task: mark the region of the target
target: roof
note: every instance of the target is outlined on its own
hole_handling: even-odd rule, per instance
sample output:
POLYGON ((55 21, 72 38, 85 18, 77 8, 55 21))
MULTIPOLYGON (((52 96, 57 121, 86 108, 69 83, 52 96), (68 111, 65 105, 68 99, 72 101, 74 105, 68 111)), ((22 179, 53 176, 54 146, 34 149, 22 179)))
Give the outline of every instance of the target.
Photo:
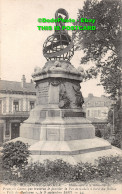
POLYGON ((89 97, 85 98, 85 103, 90 101, 91 102, 95 102, 102 101, 100 102, 104 101, 103 102, 107 101, 111 101, 108 97, 101 95, 103 96, 99 97, 94 96, 91 98, 87 98, 89 97))
POLYGON ((13 81, 0 80, 0 92, 7 92, 5 93, 9 92, 24 93, 36 94, 36 91, 34 83, 25 83, 25 85, 26 86, 22 87, 21 82, 13 81))

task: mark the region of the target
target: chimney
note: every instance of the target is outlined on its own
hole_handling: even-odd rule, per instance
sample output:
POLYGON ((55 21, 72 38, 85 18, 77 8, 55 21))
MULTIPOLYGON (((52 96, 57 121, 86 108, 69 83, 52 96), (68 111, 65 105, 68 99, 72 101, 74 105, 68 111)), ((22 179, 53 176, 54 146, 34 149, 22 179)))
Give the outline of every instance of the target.
POLYGON ((26 83, 26 80, 25 75, 23 75, 21 80, 21 84, 22 88, 24 88, 26 83))
POLYGON ((33 83, 33 80, 31 78, 30 83, 33 83))
POLYGON ((90 99, 94 97, 92 93, 89 93, 88 95, 88 99, 89 97, 90 99))
POLYGON ((101 97, 107 97, 105 95, 101 95, 101 97))

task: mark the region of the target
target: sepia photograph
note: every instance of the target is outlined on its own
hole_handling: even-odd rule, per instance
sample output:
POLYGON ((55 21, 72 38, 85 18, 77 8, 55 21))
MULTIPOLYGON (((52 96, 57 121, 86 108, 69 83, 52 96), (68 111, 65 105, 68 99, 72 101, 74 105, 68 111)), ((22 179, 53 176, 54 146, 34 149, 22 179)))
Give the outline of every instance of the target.
POLYGON ((121 14, 122 8, 122 0, 19 0, 0 0, 1 7, 0 10, 0 74, 0 194, 122 194, 122 98, 122 70, 121 66, 122 50, 122 34, 121 30, 122 18, 121 14))

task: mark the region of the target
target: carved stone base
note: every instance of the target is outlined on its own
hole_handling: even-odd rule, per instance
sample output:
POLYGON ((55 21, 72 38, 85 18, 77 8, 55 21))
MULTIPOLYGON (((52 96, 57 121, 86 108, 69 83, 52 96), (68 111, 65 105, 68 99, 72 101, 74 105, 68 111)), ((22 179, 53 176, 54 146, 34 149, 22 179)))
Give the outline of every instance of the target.
POLYGON ((30 152, 31 150, 32 155, 77 155, 92 152, 103 150, 111 149, 111 145, 106 141, 102 139, 98 138, 94 138, 92 139, 75 140, 71 141, 40 141, 36 143, 30 147, 30 152))
POLYGON ((62 62, 50 61, 46 63, 43 69, 38 71, 33 74, 34 81, 36 82, 37 96, 37 104, 35 108, 31 111, 28 119, 21 125, 20 130, 20 137, 11 141, 19 140, 29 144, 30 146, 30 150, 32 154, 31 158, 39 158, 39 160, 52 158, 55 159, 63 159, 67 158, 72 160, 71 163, 74 161, 78 162, 82 160, 83 155, 87 154, 87 158, 91 153, 99 153, 107 150, 111 150, 111 146, 110 143, 100 138, 95 138, 95 129, 91 122, 85 118, 85 114, 82 109, 82 105, 84 101, 82 94, 80 90, 80 82, 82 81, 82 77, 81 73, 77 70, 68 62, 62 62))
POLYGON ((47 159, 53 161, 57 159, 61 159, 67 162, 72 164, 76 164, 80 162, 84 162, 95 163, 95 159, 96 161, 99 157, 103 157, 107 156, 108 157, 113 156, 117 156, 117 155, 121 156, 122 155, 122 151, 119 149, 110 145, 107 141, 100 138, 86 139, 82 140, 64 141, 40 141, 26 138, 20 137, 10 140, 13 142, 17 141, 21 141, 30 145, 30 148, 29 148, 32 154, 29 159, 29 162, 43 162, 47 159))
POLYGON ((64 109, 47 109, 40 107, 42 106, 37 106, 31 113, 29 119, 25 121, 24 122, 21 126, 20 129, 20 137, 22 137, 36 140, 41 141, 39 140, 46 141, 68 141, 73 140, 90 139, 95 137, 95 131, 94 127, 91 123, 91 122, 87 120, 84 116, 84 112, 78 110, 64 109))

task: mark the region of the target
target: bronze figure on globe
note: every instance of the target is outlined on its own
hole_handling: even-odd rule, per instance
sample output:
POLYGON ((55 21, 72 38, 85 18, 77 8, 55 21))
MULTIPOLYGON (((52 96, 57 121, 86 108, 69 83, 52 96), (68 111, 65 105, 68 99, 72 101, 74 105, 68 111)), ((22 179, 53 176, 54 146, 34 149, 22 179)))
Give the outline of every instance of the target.
MULTIPOLYGON (((66 60, 70 61, 70 60, 74 54, 74 46, 73 42, 71 38, 66 30, 62 30, 62 26, 66 25, 64 24, 66 23, 59 22, 55 25, 60 27, 60 30, 55 30, 54 34, 48 37, 43 46, 43 53, 44 57, 48 60, 66 60)), ((62 18, 62 16, 58 14, 61 14, 65 16, 64 20, 68 19, 68 14, 66 10, 64 9, 58 9, 55 14, 55 19, 62 18)))

